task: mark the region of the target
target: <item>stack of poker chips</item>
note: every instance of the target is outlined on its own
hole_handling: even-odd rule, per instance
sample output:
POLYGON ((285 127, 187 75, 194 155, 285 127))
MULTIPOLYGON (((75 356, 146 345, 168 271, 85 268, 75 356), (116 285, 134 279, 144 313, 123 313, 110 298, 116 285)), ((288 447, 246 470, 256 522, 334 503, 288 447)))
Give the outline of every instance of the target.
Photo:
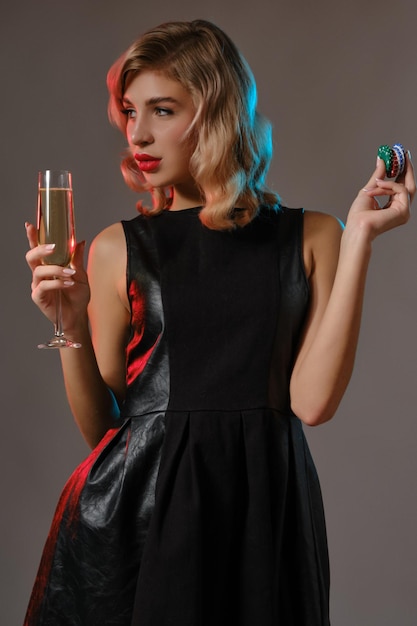
POLYGON ((394 178, 403 172, 406 158, 405 155, 405 150, 402 144, 397 143, 391 147, 388 145, 381 145, 378 150, 378 156, 385 162, 386 173, 388 178, 394 178))

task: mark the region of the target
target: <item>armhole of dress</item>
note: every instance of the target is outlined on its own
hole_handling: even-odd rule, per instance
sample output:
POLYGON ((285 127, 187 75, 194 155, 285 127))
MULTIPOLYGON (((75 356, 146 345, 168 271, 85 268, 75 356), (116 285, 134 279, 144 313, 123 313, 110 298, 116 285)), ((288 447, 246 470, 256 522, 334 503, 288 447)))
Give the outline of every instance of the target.
POLYGON ((297 243, 300 266, 303 278, 308 295, 310 298, 310 284, 308 279, 305 265, 304 254, 304 221, 305 209, 300 207, 297 212, 297 243))
POLYGON ((130 329, 132 329, 132 303, 130 293, 130 287, 131 261, 131 248, 130 237, 129 222, 125 220, 120 220, 124 231, 126 242, 126 259, 125 282, 126 294, 128 299, 130 311, 130 329))

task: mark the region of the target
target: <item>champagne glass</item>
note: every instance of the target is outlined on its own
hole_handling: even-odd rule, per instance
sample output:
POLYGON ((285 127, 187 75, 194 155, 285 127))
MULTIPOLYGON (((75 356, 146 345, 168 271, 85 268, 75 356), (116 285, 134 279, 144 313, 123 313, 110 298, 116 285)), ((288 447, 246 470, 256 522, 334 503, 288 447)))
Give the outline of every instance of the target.
MULTIPOLYGON (((37 218, 38 240, 39 244, 55 244, 54 251, 42 260, 44 264, 52 265, 69 266, 75 247, 75 234, 73 204, 72 177, 70 172, 65 170, 46 170, 38 173, 38 199, 37 218)), ((54 335, 49 341, 38 345, 38 348, 64 348, 68 347, 79 348, 81 344, 70 341, 65 337, 62 325, 61 290, 57 289, 55 293, 56 301, 56 313, 54 335)))

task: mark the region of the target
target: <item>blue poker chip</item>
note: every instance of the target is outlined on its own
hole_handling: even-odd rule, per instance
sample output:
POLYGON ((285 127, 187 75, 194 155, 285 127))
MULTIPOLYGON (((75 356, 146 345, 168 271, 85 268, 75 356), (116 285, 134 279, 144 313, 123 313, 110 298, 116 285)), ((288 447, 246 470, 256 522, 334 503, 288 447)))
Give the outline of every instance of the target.
POLYGON ((399 169, 398 174, 401 174, 404 170, 406 160, 405 151, 405 150, 402 144, 396 143, 398 144, 394 144, 393 148, 392 148, 397 157, 399 165, 399 169))
POLYGON ((387 144, 381 145, 378 149, 378 157, 382 159, 385 163, 386 175, 389 178, 395 178, 404 171, 406 160, 406 155, 405 150, 402 144, 398 143, 391 147, 387 144))

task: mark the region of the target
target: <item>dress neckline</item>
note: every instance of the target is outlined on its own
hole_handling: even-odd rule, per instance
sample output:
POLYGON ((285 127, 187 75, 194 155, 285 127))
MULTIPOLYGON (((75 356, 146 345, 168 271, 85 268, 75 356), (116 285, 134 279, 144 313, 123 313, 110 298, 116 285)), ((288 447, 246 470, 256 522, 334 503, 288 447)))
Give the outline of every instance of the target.
POLYGON ((202 208, 202 206, 196 206, 192 207, 176 210, 167 209, 162 212, 162 214, 183 214, 199 212, 202 208))

